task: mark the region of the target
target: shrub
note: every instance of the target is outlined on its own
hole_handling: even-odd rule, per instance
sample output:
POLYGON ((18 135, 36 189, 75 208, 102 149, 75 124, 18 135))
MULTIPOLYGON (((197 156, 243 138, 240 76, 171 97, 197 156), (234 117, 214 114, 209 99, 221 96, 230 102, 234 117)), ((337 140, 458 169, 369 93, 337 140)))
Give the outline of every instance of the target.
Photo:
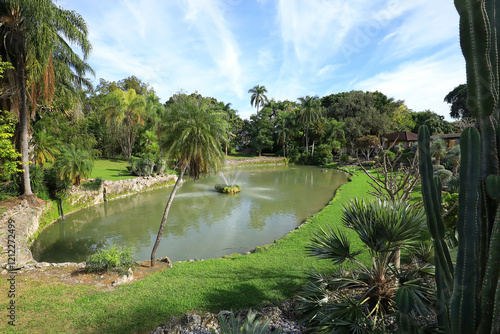
POLYGON ((128 248, 122 248, 113 243, 105 248, 99 250, 95 253, 91 255, 87 258, 85 267, 86 271, 91 272, 97 272, 116 271, 121 273, 126 271, 135 265, 134 258, 133 260, 132 251, 128 248))
POLYGON ((347 155, 344 154, 340 156, 340 161, 343 163, 349 163, 350 161, 350 157, 347 155))
POLYGON ((152 175, 154 171, 155 163, 155 158, 153 154, 149 153, 145 153, 138 157, 131 157, 129 160, 129 166, 126 166, 128 170, 135 175, 140 176, 145 176, 152 175))
POLYGON ((104 180, 100 177, 97 177, 96 179, 85 182, 81 185, 83 189, 92 191, 96 191, 100 189, 102 185, 103 181, 104 180))
POLYGON ((441 170, 436 170, 434 173, 434 175, 440 178, 442 184, 446 184, 452 177, 453 176, 451 171, 444 169, 439 169, 441 170))
MULTIPOLYGON (((271 320, 262 321, 256 318, 256 314, 251 311, 249 311, 245 320, 243 321, 239 316, 235 317, 232 311, 227 319, 225 315, 221 313, 218 318, 220 329, 220 334, 263 334, 268 333, 268 328, 271 320)), ((271 334, 279 332, 275 330, 271 332, 271 334)))
POLYGON ((35 165, 30 167, 30 179, 32 190, 38 197, 45 200, 49 199, 49 191, 45 181, 45 173, 41 166, 35 165))
POLYGON ((331 146, 326 144, 320 144, 315 151, 314 160, 315 164, 320 165, 325 165, 333 161, 333 157, 332 150, 331 146))

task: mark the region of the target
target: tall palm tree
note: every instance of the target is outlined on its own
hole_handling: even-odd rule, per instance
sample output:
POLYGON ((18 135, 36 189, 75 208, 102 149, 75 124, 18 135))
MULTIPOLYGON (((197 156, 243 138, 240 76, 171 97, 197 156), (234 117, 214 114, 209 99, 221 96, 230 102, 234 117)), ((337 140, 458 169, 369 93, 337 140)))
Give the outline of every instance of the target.
POLYGON ((321 102, 318 96, 307 96, 298 98, 300 103, 299 118, 301 122, 305 128, 306 142, 306 153, 308 153, 309 141, 309 129, 310 125, 318 120, 321 116, 322 109, 321 102))
POLYGON ((251 89, 247 92, 252 94, 251 97, 251 105, 256 107, 258 113, 259 109, 259 106, 263 106, 270 101, 268 99, 266 95, 267 91, 267 88, 266 90, 265 86, 256 85, 251 89))
POLYGON ((111 105, 107 109, 106 121, 113 122, 120 127, 123 126, 125 129, 125 142, 122 148, 124 154, 127 158, 131 157, 136 138, 136 134, 133 128, 134 124, 143 124, 147 105, 145 97, 136 93, 134 89, 131 88, 126 91, 120 89, 116 89, 107 96, 108 100, 111 105))
MULTIPOLYGON (((87 39, 88 32, 85 22, 79 14, 56 6, 51 0, 1 0, 0 5, 0 52, 5 60, 11 63, 15 69, 7 71, 6 80, 8 86, 10 110, 19 116, 20 149, 22 157, 24 196, 33 196, 30 184, 29 167, 28 125, 27 102, 27 81, 34 82, 44 81, 46 88, 50 85, 49 80, 53 75, 53 67, 51 61, 54 50, 58 47, 76 63, 79 56, 73 52, 68 42, 80 48, 85 59, 90 52, 91 46, 87 39)), ((48 94, 51 89, 47 89, 48 94)))
POLYGON ((164 122, 170 125, 162 137, 162 145, 170 156, 177 159, 180 167, 180 172, 177 180, 173 188, 165 209, 157 236, 151 255, 151 266, 155 265, 155 254, 161 240, 170 208, 176 192, 187 169, 196 181, 201 173, 205 173, 211 170, 216 170, 221 166, 224 156, 221 148, 227 141, 226 137, 228 124, 223 113, 216 112, 207 105, 204 99, 191 96, 182 95, 177 98, 175 103, 169 106, 164 122))

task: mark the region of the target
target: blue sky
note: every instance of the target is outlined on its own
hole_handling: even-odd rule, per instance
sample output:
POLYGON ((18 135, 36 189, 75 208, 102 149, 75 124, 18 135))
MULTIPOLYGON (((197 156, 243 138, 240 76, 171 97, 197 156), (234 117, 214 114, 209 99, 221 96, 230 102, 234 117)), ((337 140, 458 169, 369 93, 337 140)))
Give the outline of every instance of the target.
POLYGON ((449 118, 449 105, 443 102, 444 96, 456 86, 466 81, 464 60, 459 46, 458 15, 451 0, 173 0, 59 0, 58 5, 80 13, 88 25, 93 51, 88 61, 96 73, 95 84, 102 78, 112 82, 134 75, 153 87, 163 102, 181 89, 190 93, 195 91, 233 105, 243 119, 256 112, 251 105, 248 90, 256 85, 264 85, 268 91, 267 98, 295 100, 299 97, 309 95, 323 96, 344 91, 357 90, 379 91, 396 99, 404 100, 409 108, 415 111, 429 109, 449 118))

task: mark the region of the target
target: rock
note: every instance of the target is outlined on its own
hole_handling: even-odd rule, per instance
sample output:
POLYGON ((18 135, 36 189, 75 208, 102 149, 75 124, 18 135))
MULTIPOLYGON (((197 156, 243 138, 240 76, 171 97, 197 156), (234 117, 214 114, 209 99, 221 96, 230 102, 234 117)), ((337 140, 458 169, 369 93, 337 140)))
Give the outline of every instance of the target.
POLYGON ((189 313, 182 316, 182 317, 180 322, 182 329, 193 330, 201 326, 202 320, 201 316, 195 313, 189 313))
POLYGON ((172 260, 168 257, 164 257, 157 260, 161 262, 165 262, 167 263, 169 268, 172 268, 173 264, 172 260))
POLYGON ((127 283, 133 280, 133 272, 131 268, 129 268, 127 274, 124 275, 118 278, 114 281, 113 281, 111 285, 114 286, 115 286, 127 283))
POLYGON ((38 268, 46 268, 50 266, 51 266, 51 264, 46 262, 40 262, 36 264, 35 267, 38 268))

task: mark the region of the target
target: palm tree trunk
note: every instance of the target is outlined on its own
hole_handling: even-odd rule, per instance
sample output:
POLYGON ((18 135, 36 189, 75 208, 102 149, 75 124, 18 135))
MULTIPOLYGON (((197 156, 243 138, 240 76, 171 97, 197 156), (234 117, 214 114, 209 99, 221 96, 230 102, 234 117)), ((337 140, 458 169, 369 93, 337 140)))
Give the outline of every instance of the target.
POLYGON ((314 156, 314 150, 315 144, 315 140, 313 140, 312 147, 312 151, 311 156, 314 156))
POLYGON ((309 141, 308 134, 309 126, 307 126, 306 129, 306 153, 308 153, 308 145, 309 141))
POLYGON ((155 257, 156 251, 160 243, 163 233, 164 228, 166 224, 167 219, 170 208, 176 192, 179 186, 183 176, 187 168, 187 163, 183 163, 180 174, 173 188, 165 209, 157 236, 151 255, 151 267, 154 267, 155 263, 155 257))
POLYGON ((65 217, 63 209, 63 199, 61 198, 59 198, 59 204, 61 215, 61 219, 64 220, 65 220, 65 217))
POLYGON ((21 53, 17 55, 16 67, 18 82, 20 89, 20 111, 19 115, 20 123, 20 140, 21 152, 22 156, 21 158, 23 171, 22 176, 23 180, 24 196, 33 196, 30 183, 29 162, 28 128, 27 106, 26 103, 26 86, 24 74, 24 67, 23 54, 21 53))

